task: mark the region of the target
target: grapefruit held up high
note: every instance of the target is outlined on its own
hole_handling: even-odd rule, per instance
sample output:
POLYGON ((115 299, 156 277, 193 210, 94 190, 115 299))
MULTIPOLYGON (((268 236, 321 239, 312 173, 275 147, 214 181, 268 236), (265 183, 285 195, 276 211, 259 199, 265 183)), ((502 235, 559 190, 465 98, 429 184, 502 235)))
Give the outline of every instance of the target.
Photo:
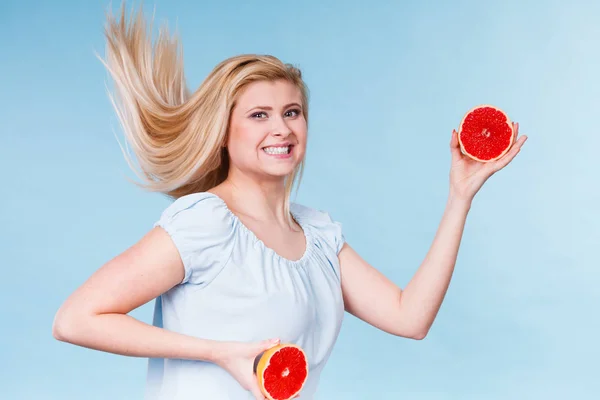
POLYGON ((460 124, 458 132, 458 139, 460 147, 463 153, 472 159, 481 162, 489 162, 497 160, 506 154, 514 143, 515 137, 515 132, 513 124, 505 112, 500 108, 490 105, 479 105, 468 111, 464 116, 460 124))

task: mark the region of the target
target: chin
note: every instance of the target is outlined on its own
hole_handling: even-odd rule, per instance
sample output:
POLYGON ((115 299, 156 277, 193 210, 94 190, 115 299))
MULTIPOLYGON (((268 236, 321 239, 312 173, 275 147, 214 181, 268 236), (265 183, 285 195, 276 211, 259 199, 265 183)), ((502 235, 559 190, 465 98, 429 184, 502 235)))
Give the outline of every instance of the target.
POLYGON ((262 173, 269 176, 273 178, 280 178, 282 179, 293 173, 294 170, 296 166, 294 165, 293 167, 277 168, 267 168, 262 170, 262 173))

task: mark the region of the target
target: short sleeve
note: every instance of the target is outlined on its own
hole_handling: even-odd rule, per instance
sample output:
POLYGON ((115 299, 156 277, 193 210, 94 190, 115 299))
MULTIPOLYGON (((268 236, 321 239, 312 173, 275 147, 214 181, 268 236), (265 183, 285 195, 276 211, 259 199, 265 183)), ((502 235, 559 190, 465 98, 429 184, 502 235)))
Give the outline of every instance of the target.
POLYGON ((342 223, 332 218, 329 212, 323 211, 293 203, 291 207, 292 214, 298 219, 301 224, 309 226, 315 230, 318 237, 324 242, 323 244, 331 248, 337 256, 345 243, 345 237, 343 231, 342 223))
POLYGON ((210 193, 197 193, 181 197, 174 201, 162 214, 154 226, 163 228, 170 236, 177 248, 184 266, 185 275, 181 283, 188 283, 202 287, 210 283, 226 265, 232 252, 235 240, 232 217, 223 201, 210 193))

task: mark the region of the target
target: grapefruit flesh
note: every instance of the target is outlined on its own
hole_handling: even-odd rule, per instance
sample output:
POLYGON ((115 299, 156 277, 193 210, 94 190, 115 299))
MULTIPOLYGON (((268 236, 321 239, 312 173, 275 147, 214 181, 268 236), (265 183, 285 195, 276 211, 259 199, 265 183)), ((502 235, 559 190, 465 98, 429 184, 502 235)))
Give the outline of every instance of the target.
POLYGON ((287 400, 291 399, 301 391, 305 383, 308 376, 308 365, 305 353, 300 347, 292 344, 281 344, 268 349, 261 357, 257 366, 257 379, 262 392, 268 400, 287 400))
POLYGON ((463 118, 460 125, 458 133, 458 139, 462 152, 469 157, 477 161, 484 162, 490 162, 498 159, 508 152, 514 141, 514 128, 512 123, 505 112, 499 108, 489 105, 480 105, 468 111, 463 118))

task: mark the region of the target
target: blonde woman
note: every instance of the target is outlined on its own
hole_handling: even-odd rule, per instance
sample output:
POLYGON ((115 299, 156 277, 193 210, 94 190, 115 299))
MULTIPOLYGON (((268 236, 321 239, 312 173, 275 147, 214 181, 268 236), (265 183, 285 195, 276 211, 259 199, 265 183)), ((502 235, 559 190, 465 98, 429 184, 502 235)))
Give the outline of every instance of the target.
POLYGON ((155 226, 130 248, 105 264, 66 300, 55 317, 53 333, 58 340, 119 355, 149 358, 148 399, 263 399, 252 370, 255 357, 279 341, 299 344, 307 354, 311 373, 299 398, 311 400, 340 330, 345 311, 390 334, 418 340, 426 337, 445 295, 453 270, 467 214, 473 197, 490 175, 507 165, 519 151, 526 138, 522 136, 507 155, 493 164, 479 164, 466 159, 460 152, 454 131, 450 143, 452 161, 447 205, 431 248, 410 283, 402 290, 365 261, 345 241, 341 226, 328 213, 290 202, 290 192, 300 177, 307 143, 308 94, 299 70, 271 56, 243 55, 230 58, 217 65, 195 93, 187 92, 179 45, 165 31, 159 36, 153 50, 141 12, 129 19, 108 17, 106 65, 115 82, 115 106, 127 139, 134 152, 147 188, 172 196, 175 200, 157 219, 155 226), (132 318, 128 313, 155 298, 157 302, 152 326, 132 318))

